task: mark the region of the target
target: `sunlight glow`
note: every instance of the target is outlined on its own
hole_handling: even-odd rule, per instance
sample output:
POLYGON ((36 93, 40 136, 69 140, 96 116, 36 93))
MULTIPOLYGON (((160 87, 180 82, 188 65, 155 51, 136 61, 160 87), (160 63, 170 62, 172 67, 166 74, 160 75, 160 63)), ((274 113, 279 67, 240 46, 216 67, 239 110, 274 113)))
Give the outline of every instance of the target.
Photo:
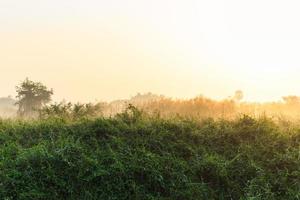
POLYGON ((176 0, 154 1, 138 0, 114 0, 110 1, 98 0, 76 0, 70 1, 48 0, 41 1, 35 0, 0 0, 0 53, 1 57, 0 62, 1 77, 0 82, 0 95, 5 96, 9 94, 14 95, 14 86, 25 77, 43 81, 55 90, 56 99, 70 98, 74 101, 112 100, 118 98, 125 98, 138 92, 152 92, 169 96, 185 98, 202 94, 214 98, 225 98, 238 89, 244 90, 246 100, 278 100, 283 96, 289 94, 300 95, 299 73, 300 67, 300 27, 298 22, 300 18, 300 2, 295 0, 280 1, 276 0, 254 0, 250 1, 238 0, 190 0, 186 1, 176 0))

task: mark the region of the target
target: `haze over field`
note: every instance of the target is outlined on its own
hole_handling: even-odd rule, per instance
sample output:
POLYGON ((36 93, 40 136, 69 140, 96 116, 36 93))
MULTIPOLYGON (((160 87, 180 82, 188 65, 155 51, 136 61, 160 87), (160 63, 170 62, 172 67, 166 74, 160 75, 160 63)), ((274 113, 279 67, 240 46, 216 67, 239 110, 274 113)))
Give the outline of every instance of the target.
POLYGON ((142 0, 114 0, 110 1, 96 0, 79 1, 39 0, 0 0, 0 7, 0 68, 1 72, 0 87, 0 96, 15 95, 14 86, 26 77, 42 81, 48 86, 55 89, 54 101, 65 99, 84 102, 99 100, 110 100, 130 97, 139 92, 151 92, 179 98, 189 98, 201 94, 218 99, 228 97, 238 88, 246 92, 245 100, 264 101, 279 100, 283 95, 300 95, 300 86, 298 77, 300 64, 300 28, 298 24, 300 3, 296 0, 280 1, 265 0, 261 1, 221 0, 202 1, 196 0, 183 1, 179 0, 150 1, 142 0))
POLYGON ((300 1, 291 0, 106 0, 0 0, 0 200, 56 200, 63 199, 174 200, 211 200, 215 199, 230 200, 300 200, 300 24, 300 1))

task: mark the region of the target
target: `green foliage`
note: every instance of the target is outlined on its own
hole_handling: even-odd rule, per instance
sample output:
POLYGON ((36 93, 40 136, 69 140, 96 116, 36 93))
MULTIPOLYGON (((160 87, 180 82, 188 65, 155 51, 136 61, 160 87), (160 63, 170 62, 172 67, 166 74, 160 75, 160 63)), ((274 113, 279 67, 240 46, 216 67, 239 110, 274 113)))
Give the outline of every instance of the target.
POLYGON ((131 104, 130 103, 123 113, 120 113, 116 115, 116 119, 117 118, 129 124, 135 123, 139 120, 144 119, 142 118, 144 113, 136 107, 131 104))
POLYGON ((60 102, 62 103, 57 103, 46 106, 39 110, 39 118, 43 119, 52 118, 59 118, 71 120, 75 120, 85 118, 90 118, 102 115, 101 111, 101 107, 99 104, 95 104, 95 105, 90 103, 86 104, 76 103, 78 104, 66 103, 60 102))
MULTIPOLYGON (((60 118, 50 118, 27 122, 21 121, 0 121, 0 199, 109 199, 150 199, 178 200, 225 199, 276 199, 300 199, 300 134, 298 126, 289 124, 290 128, 282 126, 267 118, 255 119, 245 116, 233 121, 207 119, 202 121, 189 120, 180 118, 164 119, 158 117, 149 117, 133 106, 129 106, 126 112, 113 118, 87 118, 73 121, 60 118)), ((69 108, 59 107, 57 113, 65 113, 69 108)), ((51 107, 51 113, 57 107, 51 107)))

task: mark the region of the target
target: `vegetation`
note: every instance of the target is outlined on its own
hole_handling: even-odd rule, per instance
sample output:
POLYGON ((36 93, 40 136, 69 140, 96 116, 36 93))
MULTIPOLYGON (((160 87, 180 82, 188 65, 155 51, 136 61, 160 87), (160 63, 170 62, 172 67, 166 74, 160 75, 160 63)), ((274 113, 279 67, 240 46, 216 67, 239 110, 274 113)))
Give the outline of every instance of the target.
POLYGON ((54 115, 72 119, 80 117, 84 115, 92 117, 102 116, 109 117, 115 116, 125 111, 129 103, 130 104, 151 114, 159 113, 163 118, 171 118, 178 115, 181 116, 201 119, 212 118, 216 119, 220 118, 233 119, 242 114, 245 114, 250 116, 256 118, 262 115, 266 115, 270 117, 283 118, 293 121, 298 121, 300 118, 300 97, 296 96, 284 96, 281 101, 260 103, 254 103, 242 101, 244 97, 243 91, 237 90, 232 96, 222 100, 214 100, 203 96, 199 96, 189 99, 174 99, 163 96, 150 93, 138 94, 129 99, 121 100, 117 100, 110 102, 98 102, 94 104, 88 103, 75 103, 77 104, 62 102, 49 105, 54 90, 49 90, 46 86, 39 82, 34 82, 27 79, 17 86, 17 100, 10 98, 0 98, 0 117, 8 117, 12 118, 17 115, 20 118, 36 118, 40 117, 44 118, 50 115, 54 115), (16 103, 18 108, 12 104, 16 103))
POLYGON ((277 200, 300 199, 300 128, 297 124, 293 124, 283 121, 275 122, 265 117, 259 119, 243 116, 232 121, 207 119, 203 120, 186 119, 181 117, 165 119, 161 118, 157 115, 148 115, 131 105, 122 113, 110 118, 78 118, 70 120, 58 115, 34 121, 19 121, 1 120, 0 128, 0 199, 125 199, 173 199, 183 200, 212 199, 264 199, 277 200))
POLYGON ((99 104, 93 104, 89 103, 87 104, 83 104, 79 103, 73 104, 71 102, 67 103, 60 102, 62 103, 57 103, 45 106, 39 110, 39 118, 43 119, 53 117, 59 117, 64 119, 73 120, 79 119, 84 117, 86 118, 90 118, 102 115, 101 109, 101 105, 99 104))
MULTIPOLYGON (((243 96, 242 91, 236 91, 233 97, 229 97, 226 99, 217 101, 203 96, 199 96, 191 99, 184 99, 186 100, 168 98, 164 97, 155 99, 157 100, 134 102, 128 101, 137 107, 144 110, 149 113, 158 112, 164 117, 172 117, 177 115, 202 119, 211 118, 218 119, 220 118, 233 119, 241 115, 241 114, 245 114, 256 118, 260 116, 265 115, 276 118, 285 118, 291 121, 299 121, 300 117, 300 97, 294 96, 290 96, 282 97, 282 101, 274 102, 256 103, 258 102, 242 102, 243 96)), ((126 105, 126 102, 122 103, 126 105)))
POLYGON ((31 117, 36 115, 37 111, 51 101, 51 97, 53 94, 53 89, 49 90, 46 86, 39 82, 34 82, 26 78, 20 85, 16 87, 17 96, 17 100, 16 105, 18 105, 18 114, 22 117, 31 117))
POLYGON ((14 102, 18 107, 19 118, 0 120, 0 199, 10 200, 19 199, 102 199, 107 200, 138 199, 190 200, 205 199, 269 200, 278 199, 300 199, 300 126, 295 121, 291 122, 298 113, 300 106, 300 98, 296 96, 283 97, 283 102, 258 104, 241 102, 244 94, 239 90, 231 97, 221 101, 217 101, 200 96, 189 100, 175 100, 150 93, 137 95, 128 100, 94 104, 50 103, 53 92, 41 83, 27 79, 16 87, 18 95, 16 103, 12 98, 2 98, 2 104, 11 109, 14 102), (274 113, 286 115, 290 121, 286 121, 281 117, 275 119, 267 118, 274 113))

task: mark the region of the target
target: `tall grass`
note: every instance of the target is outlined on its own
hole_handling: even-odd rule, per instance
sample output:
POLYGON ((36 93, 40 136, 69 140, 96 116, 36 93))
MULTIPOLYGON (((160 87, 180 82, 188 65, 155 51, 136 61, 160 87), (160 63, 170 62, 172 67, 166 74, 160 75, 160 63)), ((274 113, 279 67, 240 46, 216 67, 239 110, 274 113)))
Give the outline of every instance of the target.
POLYGON ((199 121, 181 118, 165 119, 147 116, 133 108, 112 118, 89 118, 74 120, 66 120, 58 117, 32 121, 14 121, 4 120, 0 121, 0 199, 106 199, 166 199, 190 200, 205 199, 300 199, 300 128, 297 124, 279 123, 267 118, 255 119, 245 116, 231 121, 210 119, 199 121))

